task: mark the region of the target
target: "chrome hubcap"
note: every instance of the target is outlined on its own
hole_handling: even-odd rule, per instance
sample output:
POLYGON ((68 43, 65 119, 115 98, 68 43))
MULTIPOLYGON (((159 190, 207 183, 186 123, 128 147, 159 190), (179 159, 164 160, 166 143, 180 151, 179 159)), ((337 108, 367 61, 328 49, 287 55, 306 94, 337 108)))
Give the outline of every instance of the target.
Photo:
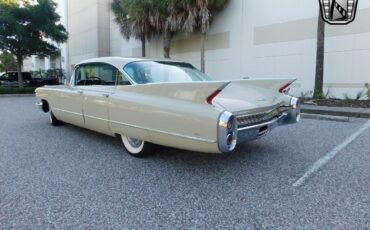
POLYGON ((129 143, 132 147, 137 148, 141 146, 143 142, 143 141, 138 139, 132 138, 127 137, 127 139, 129 143))

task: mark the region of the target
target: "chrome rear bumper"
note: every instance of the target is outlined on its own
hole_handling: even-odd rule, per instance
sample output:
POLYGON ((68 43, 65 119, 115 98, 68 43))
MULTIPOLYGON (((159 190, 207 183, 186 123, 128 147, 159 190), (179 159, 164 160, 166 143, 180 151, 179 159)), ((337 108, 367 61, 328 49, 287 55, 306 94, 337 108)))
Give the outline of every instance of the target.
POLYGON ((248 126, 243 126, 238 128, 237 143, 240 143, 250 141, 257 139, 266 135, 278 126, 292 124, 296 123, 300 121, 300 103, 298 99, 292 98, 291 104, 291 108, 283 113, 278 117, 276 117, 268 121, 248 126))

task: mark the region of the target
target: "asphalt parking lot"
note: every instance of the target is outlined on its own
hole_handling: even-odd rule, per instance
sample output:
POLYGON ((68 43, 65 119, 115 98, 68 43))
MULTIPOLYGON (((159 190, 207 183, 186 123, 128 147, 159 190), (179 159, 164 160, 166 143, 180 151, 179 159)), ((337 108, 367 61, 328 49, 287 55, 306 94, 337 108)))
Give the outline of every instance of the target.
POLYGON ((281 229, 370 229, 370 128, 363 128, 367 120, 353 119, 349 122, 340 122, 306 119, 297 125, 280 127, 262 139, 242 145, 233 154, 219 155, 210 155, 167 148, 163 148, 157 155, 146 159, 137 159, 126 154, 119 140, 70 125, 52 127, 48 122, 48 115, 36 109, 34 97, 0 97, 0 229, 281 229), (297 186, 299 180, 318 164, 321 158, 328 160, 310 174, 297 186), (353 140, 343 145, 352 136, 353 140))

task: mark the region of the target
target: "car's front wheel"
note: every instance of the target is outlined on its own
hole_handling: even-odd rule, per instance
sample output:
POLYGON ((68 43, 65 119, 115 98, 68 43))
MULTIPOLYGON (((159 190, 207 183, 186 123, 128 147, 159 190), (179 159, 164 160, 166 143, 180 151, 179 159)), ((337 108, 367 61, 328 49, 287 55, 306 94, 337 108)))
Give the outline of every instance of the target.
POLYGON ((142 158, 150 156, 154 154, 155 152, 155 145, 151 143, 147 142, 144 141, 139 139, 127 137, 128 136, 121 135, 121 139, 123 144, 125 148, 129 154, 135 157, 142 158))

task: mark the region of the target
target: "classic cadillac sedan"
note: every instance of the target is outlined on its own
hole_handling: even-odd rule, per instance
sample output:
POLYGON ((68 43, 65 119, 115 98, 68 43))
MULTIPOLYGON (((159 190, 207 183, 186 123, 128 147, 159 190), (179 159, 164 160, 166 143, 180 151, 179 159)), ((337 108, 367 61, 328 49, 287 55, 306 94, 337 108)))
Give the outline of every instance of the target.
POLYGON ((246 79, 222 81, 214 81, 188 63, 169 60, 156 60, 110 57, 87 60, 76 65, 70 80, 63 85, 57 86, 45 86, 36 89, 36 95, 39 100, 38 104, 43 111, 49 114, 51 124, 55 126, 65 123, 71 124, 109 135, 119 137, 128 153, 137 157, 144 157, 153 153, 156 146, 160 145, 201 152, 212 153, 224 153, 233 151, 238 144, 256 139, 268 134, 271 130, 280 125, 291 124, 298 122, 300 118, 300 104, 297 98, 287 95, 286 90, 295 79, 246 79))

